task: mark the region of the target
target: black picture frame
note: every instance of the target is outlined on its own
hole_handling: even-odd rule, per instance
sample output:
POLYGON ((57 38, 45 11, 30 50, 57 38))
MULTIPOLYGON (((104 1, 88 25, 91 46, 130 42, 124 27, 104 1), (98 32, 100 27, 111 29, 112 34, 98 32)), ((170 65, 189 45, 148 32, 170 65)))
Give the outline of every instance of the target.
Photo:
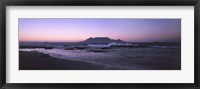
POLYGON ((167 89, 197 89, 199 88, 200 80, 199 66, 200 62, 199 58, 200 43, 199 45, 200 31, 200 1, 198 0, 1 0, 0 3, 0 37, 1 35, 0 42, 0 87, 3 89, 23 89, 36 88, 43 89, 47 88, 52 89, 60 89, 58 88, 65 89, 80 89, 84 88, 85 89, 87 88, 92 89, 94 88, 99 89, 108 89, 112 88, 123 89, 123 88, 130 89, 158 89, 162 88, 167 89), (6 32, 6 6, 194 6, 194 17, 195 23, 194 21, 195 33, 195 51, 195 61, 194 66, 195 72, 194 79, 194 83, 142 83, 92 83, 58 83, 49 83, 51 84, 45 83, 41 83, 43 84, 37 83, 6 83, 6 32))

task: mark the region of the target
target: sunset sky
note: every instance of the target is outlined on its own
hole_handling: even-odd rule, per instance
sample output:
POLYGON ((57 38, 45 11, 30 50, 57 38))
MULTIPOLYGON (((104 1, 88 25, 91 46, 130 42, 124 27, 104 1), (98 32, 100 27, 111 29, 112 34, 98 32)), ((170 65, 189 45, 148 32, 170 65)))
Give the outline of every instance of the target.
POLYGON ((90 37, 108 37, 112 39, 120 39, 124 41, 131 42, 153 42, 157 41, 166 42, 180 42, 181 40, 181 19, 140 19, 114 18, 110 19, 104 18, 68 18, 64 19, 59 18, 55 19, 35 18, 19 18, 19 40, 25 42, 75 42, 82 41, 90 37))

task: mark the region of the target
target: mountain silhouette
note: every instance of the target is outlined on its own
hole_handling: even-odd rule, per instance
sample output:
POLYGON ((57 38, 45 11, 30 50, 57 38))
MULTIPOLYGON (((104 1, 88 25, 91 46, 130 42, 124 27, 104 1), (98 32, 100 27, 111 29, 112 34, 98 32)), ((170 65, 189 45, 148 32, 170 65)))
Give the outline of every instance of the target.
POLYGON ((93 37, 95 38, 91 37, 89 38, 84 41, 82 41, 82 43, 93 44, 107 44, 113 42, 121 43, 125 43, 125 42, 119 39, 117 40, 111 39, 107 37, 93 37))

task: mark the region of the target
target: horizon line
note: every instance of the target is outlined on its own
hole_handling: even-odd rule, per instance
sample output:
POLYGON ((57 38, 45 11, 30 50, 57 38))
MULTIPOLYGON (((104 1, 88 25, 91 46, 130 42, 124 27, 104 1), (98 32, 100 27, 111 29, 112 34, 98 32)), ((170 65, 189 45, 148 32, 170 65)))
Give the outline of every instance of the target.
MULTIPOLYGON (((71 42, 73 41, 18 41, 21 42, 43 42, 43 43, 47 42, 51 43, 52 42, 60 42, 73 43, 79 43, 84 41, 71 42)), ((146 42, 144 43, 155 42, 182 42, 180 41, 139 41, 129 42, 125 41, 123 42, 132 43, 138 43, 139 42, 143 43, 146 42)))

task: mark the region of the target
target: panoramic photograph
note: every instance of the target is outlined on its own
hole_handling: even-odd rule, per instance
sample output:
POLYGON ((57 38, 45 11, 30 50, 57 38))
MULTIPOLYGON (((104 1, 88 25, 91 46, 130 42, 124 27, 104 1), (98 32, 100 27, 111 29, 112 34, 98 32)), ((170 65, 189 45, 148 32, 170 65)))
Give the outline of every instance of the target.
POLYGON ((19 70, 181 70, 181 19, 159 18, 18 18, 19 42, 19 70))

